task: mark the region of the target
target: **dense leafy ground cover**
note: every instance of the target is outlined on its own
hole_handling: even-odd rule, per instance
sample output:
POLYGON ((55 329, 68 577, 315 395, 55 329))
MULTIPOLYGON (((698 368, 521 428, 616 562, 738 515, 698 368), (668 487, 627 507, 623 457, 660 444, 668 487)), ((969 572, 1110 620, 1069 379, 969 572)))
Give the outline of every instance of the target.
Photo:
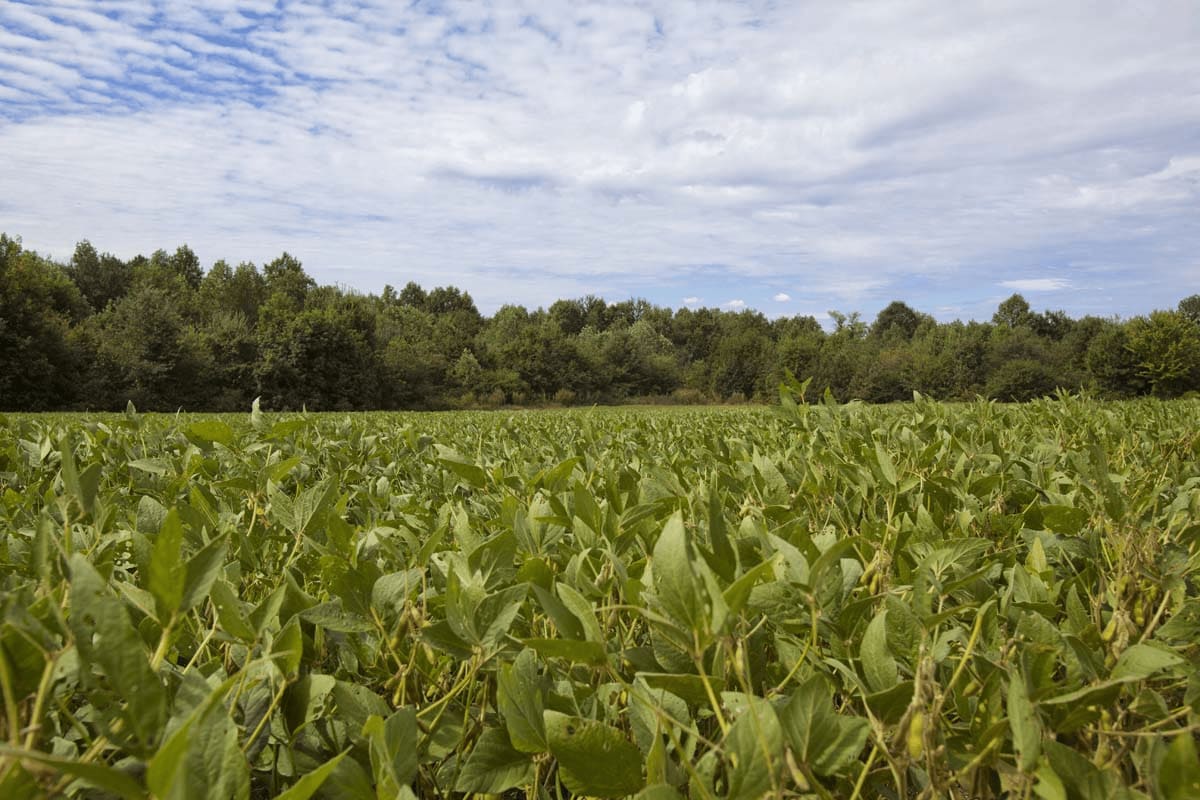
POLYGON ((1196 797, 1200 784, 1195 738, 1200 719, 1200 402, 1104 404, 1067 398, 1024 405, 792 406, 779 409, 619 410, 415 415, 13 416, 0 420, 0 681, 3 691, 0 797, 427 797, 508 792, 507 796, 778 797, 1196 797))

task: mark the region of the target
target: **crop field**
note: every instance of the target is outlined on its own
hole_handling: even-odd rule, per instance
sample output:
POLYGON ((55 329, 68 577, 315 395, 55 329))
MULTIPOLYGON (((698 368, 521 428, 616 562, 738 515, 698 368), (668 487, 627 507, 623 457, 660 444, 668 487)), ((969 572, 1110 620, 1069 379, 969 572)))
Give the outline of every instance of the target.
POLYGON ((1102 403, 1067 396, 1025 404, 783 405, 777 408, 631 409, 405 414, 72 415, 0 416, 0 797, 251 798, 539 797, 747 798, 1200 798, 1200 401, 1102 403))

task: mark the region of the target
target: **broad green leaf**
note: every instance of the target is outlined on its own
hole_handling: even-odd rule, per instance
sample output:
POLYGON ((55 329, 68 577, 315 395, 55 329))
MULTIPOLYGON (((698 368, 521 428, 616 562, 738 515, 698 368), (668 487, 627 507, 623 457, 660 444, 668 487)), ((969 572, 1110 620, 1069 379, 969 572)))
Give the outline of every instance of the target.
POLYGON ((484 794, 499 794, 509 789, 530 784, 534 778, 534 765, 530 756, 513 748, 504 729, 488 728, 482 734, 473 747, 456 779, 454 787, 455 791, 484 794))
POLYGON ((169 464, 162 459, 150 458, 133 460, 128 462, 127 466, 155 475, 160 476, 165 475, 169 470, 169 464))
MULTIPOLYGON (((705 687, 705 678, 695 674, 638 672, 637 676, 652 688, 665 690, 679 697, 693 707, 706 706, 710 703, 708 691, 705 687)), ((707 676, 708 685, 716 696, 720 696, 725 687, 724 682, 719 676, 707 676)))
POLYGON ((1042 746, 1050 766, 1066 791, 1069 799, 1111 797, 1118 781, 1111 772, 1100 770, 1079 752, 1060 743, 1048 739, 1043 742, 1042 746))
POLYGON ((544 714, 544 724, 551 753, 558 762, 563 782, 573 793, 604 797, 623 797, 637 792, 644 786, 641 752, 617 729, 599 722, 546 710, 544 714))
POLYGON ((708 483, 707 502, 708 535, 714 558, 712 568, 726 581, 733 581, 738 564, 735 551, 729 539, 728 530, 724 515, 724 506, 718 482, 714 479, 708 483))
POLYGON ((512 664, 502 665, 497 676, 497 706, 504 720, 512 745, 518 750, 529 753, 545 752, 548 748, 543 721, 544 706, 537 668, 537 661, 534 649, 526 649, 519 654, 512 664))
POLYGON ((895 466, 891 457, 881 442, 877 440, 874 444, 876 459, 881 473, 885 481, 892 487, 896 487, 898 482, 895 466))
MULTIPOLYGON (((158 800, 217 800, 221 798, 236 798, 244 800, 250 796, 249 767, 239 745, 238 728, 227 712, 223 700, 237 681, 237 677, 229 678, 203 695, 208 686, 196 673, 191 673, 203 699, 182 720, 150 761, 146 773, 147 786, 158 800)), ((189 675, 185 675, 181 695, 188 686, 189 675)))
POLYGON ((812 676, 799 686, 789 701, 778 713, 780 723, 797 762, 809 765, 815 774, 823 776, 838 775, 860 756, 870 731, 869 722, 864 718, 840 716, 833 711, 833 692, 822 676, 812 676))
POLYGON ((386 619, 392 619, 403 611, 404 607, 423 586, 424 570, 415 568, 386 574, 377 579, 371 591, 371 607, 386 619))
POLYGON ((213 419, 207 419, 190 424, 184 431, 185 436, 194 443, 204 448, 209 448, 214 443, 218 443, 228 447, 233 445, 236 435, 232 428, 227 424, 219 420, 213 419))
POLYGON ((769 703, 757 697, 747 697, 748 704, 732 724, 722 746, 728 762, 728 800, 756 800, 782 785, 785 766, 783 733, 775 711, 769 703))
POLYGON ((1030 773, 1036 768, 1041 753, 1042 731, 1035 707, 1029 698, 1024 678, 1019 671, 1014 670, 1010 676, 1007 697, 1007 711, 1015 750, 1018 756, 1018 766, 1023 772, 1030 773))
POLYGON ((271 647, 271 656, 285 676, 293 676, 298 672, 303 659, 303 637, 300 630, 298 617, 293 617, 280 631, 275 637, 271 647))
POLYGON ((77 468, 72 450, 68 441, 64 440, 60 450, 61 460, 61 477, 67 494, 75 500, 79 508, 86 514, 91 515, 95 513, 101 475, 101 464, 92 464, 81 472, 77 468))
POLYGON ((677 511, 668 521, 659 536, 653 552, 653 576, 656 595, 670 616, 687 627, 698 629, 705 624, 705 615, 703 607, 702 585, 693 568, 692 557, 681 516, 677 511))
POLYGON ((487 474, 481 467, 462 456, 457 451, 442 445, 436 445, 439 454, 438 462, 445 468, 464 480, 474 488, 483 488, 487 483, 487 474))
POLYGON ((606 640, 597 621, 593 604, 589 601, 579 592, 567 584, 560 582, 557 586, 558 594, 563 604, 580 622, 586 640, 603 644, 606 640))
POLYGON ((580 641, 560 639, 526 639, 521 642, 526 646, 531 648, 544 658, 561 658, 583 664, 602 665, 607 658, 604 646, 596 642, 580 641))
POLYGON ((341 598, 328 602, 319 604, 307 609, 300 613, 300 618, 307 622, 311 623, 327 630, 345 633, 366 633, 376 630, 374 623, 362 616, 345 610, 341 598))
POLYGON ((1200 797, 1200 757, 1198 757, 1195 739, 1192 734, 1184 733, 1173 737, 1160 764, 1156 777, 1156 782, 1159 795, 1166 800, 1195 800, 1200 797))
POLYGON ((275 800, 309 800, 315 792, 319 790, 345 756, 347 751, 343 751, 330 759, 314 770, 304 775, 294 784, 278 796, 275 800))
POLYGON ((209 596, 217 613, 218 621, 225 632, 244 641, 253 641, 256 636, 255 630, 251 627, 239 600, 228 583, 223 580, 216 580, 210 588, 209 596))
POLYGON ((922 637, 922 630, 920 621, 910 606, 894 595, 888 595, 883 603, 886 610, 886 639, 889 652, 903 656, 910 660, 915 660, 922 637))
POLYGON ((147 588, 155 597, 159 621, 165 626, 179 610, 183 597, 186 566, 181 553, 183 538, 182 523, 176 510, 170 509, 155 540, 150 562, 147 588))
POLYGON ((1185 663, 1182 657, 1161 647, 1147 644, 1134 644, 1121 653, 1111 673, 1111 680, 1139 680, 1144 679, 1157 672, 1185 663))
POLYGON ((531 584, 532 589, 546 615, 553 621, 560 635, 568 639, 581 640, 585 638, 585 632, 581 620, 569 610, 563 602, 549 590, 536 584, 531 584))
POLYGON ((199 604, 206 598, 224 566, 228 548, 228 541, 224 536, 210 542, 194 554, 187 562, 184 570, 182 594, 180 599, 179 612, 185 612, 199 604))
POLYGON ((154 750, 166 718, 166 698, 163 686, 151 668, 143 641, 133 627, 124 604, 109 591, 105 582, 83 555, 75 554, 70 558, 70 610, 68 619, 74 636, 80 663, 80 677, 86 683, 93 683, 92 670, 94 666, 103 673, 112 689, 110 704, 104 711, 117 715, 143 751, 154 750))
POLYGON ((1087 521, 1088 515, 1086 511, 1082 509, 1068 506, 1056 505, 1042 505, 1040 511, 1045 529, 1068 536, 1076 536, 1087 521))
POLYGON ((777 554, 769 559, 750 569, 738 578, 724 591, 723 596, 730 613, 735 614, 739 613, 749 598, 753 587, 760 582, 767 583, 774 578, 778 562, 783 559, 777 554))
POLYGON ((519 584, 486 596, 476 610, 477 622, 485 626, 476 642, 486 649, 496 648, 507 636, 508 632, 519 613, 527 594, 527 585, 519 584))
POLYGON ((37 751, 31 751, 0 744, 0 756, 16 761, 27 760, 49 768, 89 786, 128 800, 145 800, 146 795, 136 780, 126 773, 102 764, 81 762, 76 759, 59 757, 37 751))
POLYGON ((396 797, 404 787, 408 787, 417 775, 417 753, 419 734, 415 709, 406 707, 395 711, 385 720, 379 716, 372 715, 368 718, 363 730, 368 739, 370 758, 377 792, 380 797, 396 797))
POLYGON ((887 610, 878 613, 867 626, 860 645, 860 658, 862 662, 863 673, 869 686, 875 691, 884 691, 894 686, 899 681, 899 672, 897 662, 888 649, 887 636, 887 610))

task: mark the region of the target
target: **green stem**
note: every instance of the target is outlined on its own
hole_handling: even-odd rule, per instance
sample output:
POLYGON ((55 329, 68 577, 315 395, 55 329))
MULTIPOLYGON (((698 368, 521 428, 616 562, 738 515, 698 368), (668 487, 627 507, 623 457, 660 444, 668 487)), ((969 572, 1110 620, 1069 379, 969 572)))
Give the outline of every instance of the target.
POLYGON ((708 679, 707 672, 700 654, 699 639, 698 633, 693 631, 694 648, 693 659, 696 664, 703 685, 718 724, 723 736, 727 735, 729 726, 721 710, 720 704, 708 679))
POLYGON ((14 747, 20 747, 20 720, 12 680, 11 668, 6 654, 2 646, 0 648, 0 687, 2 691, 5 707, 9 742, 14 747))
POLYGON ((57 656, 48 660, 44 668, 39 684, 34 706, 32 712, 24 746, 27 750, 32 749, 36 743, 41 727, 41 721, 49 694, 49 690, 52 684, 53 673, 57 660, 57 656))
POLYGON ((267 711, 256 726, 254 730, 246 740, 241 750, 244 755, 258 738, 264 728, 269 722, 272 716, 282 699, 283 695, 289 684, 288 680, 284 680, 279 689, 275 694, 267 711))
POLYGON ((170 636, 177 619, 176 615, 174 613, 163 630, 157 647, 151 659, 150 666, 153 671, 157 672, 165 658, 170 646, 170 636))
POLYGON ((854 790, 849 800, 858 800, 867 776, 879 752, 878 744, 874 744, 866 762, 865 763, 855 784, 854 790))

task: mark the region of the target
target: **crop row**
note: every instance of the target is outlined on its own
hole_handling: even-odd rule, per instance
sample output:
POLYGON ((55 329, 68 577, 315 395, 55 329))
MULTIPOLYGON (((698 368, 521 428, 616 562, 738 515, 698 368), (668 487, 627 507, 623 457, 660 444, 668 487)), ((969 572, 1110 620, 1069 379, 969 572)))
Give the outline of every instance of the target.
POLYGON ((781 408, 342 415, 61 415, 0 417, 0 797, 445 797, 477 794, 666 798, 849 797, 1198 797, 1196 734, 1200 727, 1200 402, 1099 403, 1065 396, 1024 405, 915 403, 885 407, 785 404, 781 408))

